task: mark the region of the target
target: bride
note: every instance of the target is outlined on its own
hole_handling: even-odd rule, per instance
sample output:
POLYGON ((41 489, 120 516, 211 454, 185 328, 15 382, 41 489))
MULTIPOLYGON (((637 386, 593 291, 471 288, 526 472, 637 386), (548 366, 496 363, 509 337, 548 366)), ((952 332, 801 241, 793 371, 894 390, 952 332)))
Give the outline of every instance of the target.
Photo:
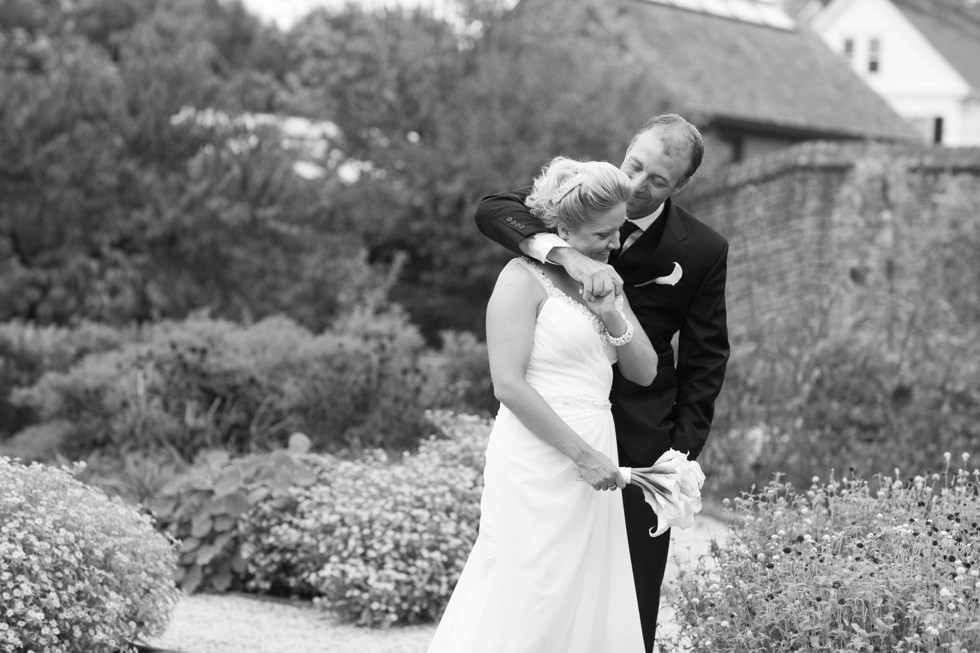
MULTIPOLYGON (((582 297, 579 286, 560 266, 542 265, 518 257, 502 269, 487 308, 487 341, 493 385, 501 406, 488 444, 479 534, 431 644, 428 653, 642 653, 644 649, 620 494, 613 492, 625 483, 618 470, 614 425, 609 402, 613 362, 633 382, 649 386, 657 370, 657 355, 624 297, 582 297)), ((628 176, 606 162, 584 162, 558 157, 543 169, 525 203, 536 217, 578 250, 604 263, 619 246, 619 230, 625 219, 630 187, 628 176)))

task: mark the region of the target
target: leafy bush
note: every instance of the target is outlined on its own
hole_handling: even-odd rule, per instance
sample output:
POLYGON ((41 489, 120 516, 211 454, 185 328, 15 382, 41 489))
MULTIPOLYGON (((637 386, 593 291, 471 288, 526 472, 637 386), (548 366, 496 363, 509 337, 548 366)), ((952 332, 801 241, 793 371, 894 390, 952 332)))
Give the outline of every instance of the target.
POLYGON ((171 577, 175 555, 173 543, 154 529, 148 517, 73 478, 66 469, 23 465, 0 456, 0 598, 0 650, 7 652, 50 653, 85 651, 96 653, 116 653, 140 637, 162 633, 178 596, 171 577))
POLYGON ((931 358, 922 358, 910 367, 881 347, 865 341, 858 330, 845 337, 818 338, 805 347, 788 345, 789 336, 768 345, 735 350, 713 430, 701 462, 708 473, 705 495, 737 496, 740 492, 765 485, 775 473, 784 470, 783 479, 798 487, 807 485, 813 469, 855 469, 866 477, 895 468, 924 468, 946 450, 963 450, 972 446, 980 416, 980 344, 966 342, 934 348, 931 358))
POLYGON ((68 370, 47 372, 36 384, 13 393, 14 403, 38 412, 43 425, 69 426, 61 447, 62 454, 76 459, 107 446, 117 451, 174 450, 189 461, 201 450, 224 449, 240 453, 268 450, 283 446, 290 432, 308 432, 316 449, 335 451, 378 447, 409 448, 424 435, 424 417, 418 399, 419 356, 424 343, 399 312, 362 314, 354 312, 334 329, 317 336, 285 318, 271 318, 248 327, 205 318, 155 325, 147 330, 145 340, 86 357, 68 370))
MULTIPOLYGON (((360 345, 358 352, 360 366, 355 372, 363 377, 358 379, 365 387, 365 396, 357 397, 358 402, 346 406, 347 410, 353 410, 357 422, 344 433, 344 444, 356 452, 379 447, 399 450, 413 447, 425 436, 428 425, 425 418, 421 394, 423 382, 420 358, 424 347, 424 341, 417 328, 410 323, 408 315, 396 304, 380 307, 375 300, 356 306, 333 324, 331 332, 342 338, 351 338, 360 345)), ((336 396, 338 389, 330 388, 332 394, 315 396, 312 400, 321 404, 325 401, 329 412, 341 407, 343 399, 336 396)), ((307 428, 307 432, 316 432, 314 423, 307 428)))
POLYGON ((477 534, 484 454, 489 424, 478 418, 437 413, 430 416, 449 437, 424 440, 417 452, 394 462, 382 452, 373 452, 357 462, 340 462, 327 474, 328 482, 290 489, 294 501, 286 511, 269 502, 260 503, 250 514, 243 535, 242 553, 248 569, 248 587, 253 590, 284 592, 314 598, 318 603, 349 621, 364 625, 385 625, 431 621, 441 615, 477 534))
POLYGON ((426 377, 422 393, 425 406, 484 415, 487 410, 487 400, 491 398, 489 362, 486 345, 470 332, 445 330, 440 332, 441 346, 439 350, 429 353, 423 361, 426 377))
MULTIPOLYGON (((81 461, 85 466, 75 476, 86 485, 94 486, 111 496, 117 496, 129 504, 145 506, 163 494, 166 487, 181 474, 186 473, 191 465, 175 454, 163 452, 148 453, 135 451, 120 454, 115 452, 102 450, 93 452, 81 461)), ((65 457, 55 456, 61 464, 66 464, 65 457)))
POLYGON ((37 325, 16 321, 0 324, 0 440, 26 426, 36 418, 28 407, 12 405, 8 400, 12 389, 33 385, 45 372, 66 370, 90 353, 107 351, 135 338, 137 333, 117 329, 104 325, 87 322, 73 328, 37 325))
POLYGON ((898 476, 878 476, 869 482, 853 477, 821 484, 817 478, 805 493, 785 483, 773 482, 760 492, 731 501, 732 533, 725 549, 714 547, 712 558, 680 573, 674 604, 681 627, 679 636, 666 644, 694 651, 926 651, 945 650, 963 653, 980 648, 980 571, 976 542, 980 529, 980 470, 963 469, 950 471, 948 453, 943 473, 919 475, 903 482, 898 476))
POLYGON ((329 462, 329 458, 300 455, 309 447, 308 439, 299 434, 293 437, 292 449, 252 455, 239 459, 231 459, 226 452, 216 451, 206 453, 198 464, 166 485, 149 504, 162 528, 181 543, 177 581, 189 594, 204 588, 220 592, 241 588, 245 565, 240 551, 242 526, 248 512, 258 505, 265 505, 273 511, 288 511, 295 501, 290 490, 310 486, 319 481, 329 462))

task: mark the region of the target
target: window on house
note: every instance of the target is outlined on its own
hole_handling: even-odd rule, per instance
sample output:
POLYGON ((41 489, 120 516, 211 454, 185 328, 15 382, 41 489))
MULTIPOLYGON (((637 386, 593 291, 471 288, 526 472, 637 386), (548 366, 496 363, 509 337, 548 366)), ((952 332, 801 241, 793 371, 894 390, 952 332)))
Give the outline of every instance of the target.
POLYGON ((868 72, 872 73, 876 73, 880 71, 880 39, 874 38, 870 40, 869 47, 868 72))
POLYGON ((732 139, 732 162, 741 162, 745 157, 745 138, 737 136, 732 139))
POLYGON ((850 38, 846 38, 843 42, 843 54, 845 58, 848 62, 852 62, 854 55, 854 41, 850 38))

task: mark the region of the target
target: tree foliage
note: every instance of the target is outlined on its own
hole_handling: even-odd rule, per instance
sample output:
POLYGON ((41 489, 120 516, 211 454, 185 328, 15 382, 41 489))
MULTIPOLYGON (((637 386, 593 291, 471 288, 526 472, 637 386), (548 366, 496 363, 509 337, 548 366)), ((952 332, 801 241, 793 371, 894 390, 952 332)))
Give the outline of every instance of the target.
POLYGON ((423 11, 390 10, 370 15, 352 7, 341 13, 319 12, 295 28, 295 96, 308 112, 324 112, 340 127, 349 156, 372 163, 369 171, 335 197, 369 247, 373 260, 388 260, 399 250, 409 255, 395 298, 404 303, 430 336, 446 326, 482 330, 484 304, 506 253, 477 233, 472 218, 479 197, 489 192, 526 185, 547 160, 558 154, 618 161, 635 126, 656 110, 641 70, 624 67, 619 36, 604 26, 610 22, 582 7, 541 9, 548 15, 528 17, 520 11, 504 12, 499 3, 460 3, 454 21, 441 20, 423 11))
POLYGON ((471 219, 477 199, 487 192, 523 185, 556 154, 617 160, 633 127, 654 110, 641 72, 623 65, 621 37, 605 27, 601 9, 575 8, 545 17, 507 10, 495 0, 460 1, 448 16, 421 9, 366 10, 353 5, 337 11, 318 10, 286 32, 259 21, 238 3, 215 0, 7 0, 0 4, 0 137, 4 145, 0 169, 0 318, 64 324, 83 319, 120 323, 182 317, 202 308, 219 317, 249 320, 280 312, 320 329, 373 288, 396 261, 404 261, 392 298, 404 304, 431 339, 443 328, 481 329, 484 303, 506 253, 479 235, 471 219), (278 122, 249 120, 260 113, 333 125, 329 135, 296 140, 278 122), (297 162, 316 167, 317 175, 297 175, 297 162))

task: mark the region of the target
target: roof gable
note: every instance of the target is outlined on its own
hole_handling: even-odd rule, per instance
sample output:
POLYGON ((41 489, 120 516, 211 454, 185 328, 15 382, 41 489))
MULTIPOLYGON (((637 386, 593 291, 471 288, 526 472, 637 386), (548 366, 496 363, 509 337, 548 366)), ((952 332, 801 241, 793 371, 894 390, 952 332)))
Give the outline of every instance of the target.
POLYGON ((616 0, 621 31, 626 34, 630 50, 649 65, 651 73, 669 96, 689 114, 782 128, 838 136, 907 139, 912 136, 908 125, 814 34, 799 29, 779 29, 699 11, 685 10, 664 0, 616 0))
POLYGON ((743 22, 771 27, 779 29, 795 29, 795 22, 787 13, 772 0, 649 0, 656 2, 694 11, 726 18, 730 18, 743 22))
POLYGON ((892 0, 894 4, 963 78, 974 88, 980 88, 980 4, 967 5, 963 0, 892 0))

